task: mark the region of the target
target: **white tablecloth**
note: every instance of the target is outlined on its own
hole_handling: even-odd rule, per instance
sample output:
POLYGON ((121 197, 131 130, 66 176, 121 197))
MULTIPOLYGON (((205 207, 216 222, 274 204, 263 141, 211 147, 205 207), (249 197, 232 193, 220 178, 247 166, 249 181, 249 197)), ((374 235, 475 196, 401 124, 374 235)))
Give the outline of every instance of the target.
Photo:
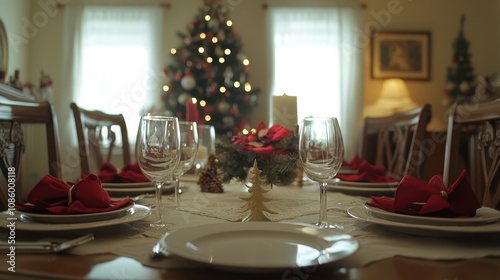
MULTIPOLYGON (((70 250, 69 253, 81 255, 103 253, 110 253, 135 259, 148 266, 168 268, 197 266, 197 264, 173 256, 160 259, 151 259, 149 255, 152 247, 165 232, 184 227, 212 223, 221 223, 238 222, 247 214, 241 210, 245 202, 240 198, 249 195, 242 183, 234 183, 224 186, 225 192, 220 194, 201 193, 195 183, 183 183, 184 191, 181 197, 181 206, 179 210, 173 209, 173 203, 166 195, 163 199, 164 220, 169 226, 160 230, 148 226, 154 216, 140 221, 95 231, 95 240, 70 250)), ((328 218, 330 222, 339 224, 344 227, 343 233, 349 233, 359 241, 361 248, 353 255, 332 265, 348 267, 361 267, 378 260, 395 256, 403 256, 433 260, 452 260, 478 258, 488 256, 500 256, 500 238, 496 236, 475 236, 451 238, 419 237, 390 231, 383 227, 349 217, 346 211, 350 206, 363 205, 367 198, 347 195, 336 192, 328 192, 328 218)), ((291 186, 274 187, 265 196, 273 199, 265 205, 279 214, 268 215, 273 222, 280 221, 290 222, 313 223, 318 220, 319 198, 319 191, 316 186, 307 185, 303 187, 291 186)), ((147 198, 138 202, 139 204, 154 205, 154 198, 147 198)))

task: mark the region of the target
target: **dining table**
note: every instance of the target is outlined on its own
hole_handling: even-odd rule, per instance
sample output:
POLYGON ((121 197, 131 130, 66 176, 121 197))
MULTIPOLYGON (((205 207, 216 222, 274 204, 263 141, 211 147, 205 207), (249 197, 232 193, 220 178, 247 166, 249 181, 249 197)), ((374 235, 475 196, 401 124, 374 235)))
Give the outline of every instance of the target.
MULTIPOLYGON (((4 215, 0 235, 3 242, 13 235, 16 241, 62 241, 91 233, 95 239, 78 246, 56 253, 35 253, 11 252, 1 252, 0 279, 213 279, 384 279, 434 279, 439 280, 500 279, 500 221, 489 222, 487 231, 473 230, 485 225, 463 226, 450 226, 445 230, 440 230, 447 225, 415 226, 411 222, 406 226, 393 226, 390 221, 376 223, 365 216, 365 203, 374 194, 355 186, 350 192, 348 185, 337 189, 332 183, 327 192, 328 220, 338 228, 321 230, 347 235, 356 241, 357 247, 352 253, 321 264, 271 269, 256 269, 242 264, 238 266, 222 266, 206 261, 200 261, 168 252, 160 256, 151 254, 156 243, 177 231, 197 231, 211 225, 217 227, 259 224, 263 223, 312 226, 318 221, 319 205, 319 185, 309 180, 284 186, 266 186, 264 203, 269 212, 264 213, 270 221, 263 222, 243 221, 248 214, 245 198, 249 196, 249 187, 244 182, 236 181, 223 185, 223 193, 202 192, 195 174, 186 174, 181 179, 180 204, 176 207, 168 191, 164 192, 162 203, 165 227, 154 227, 150 225, 154 218, 154 198, 153 193, 138 197, 134 204, 150 209, 151 215, 121 223, 105 222, 100 226, 92 226, 95 222, 83 222, 73 226, 64 223, 56 226, 37 222, 24 226, 19 213, 15 231, 6 227, 8 217, 4 215)), ((392 195, 393 187, 374 195, 392 195)), ((121 199, 120 193, 113 193, 113 199, 121 199)), ((257 248, 265 252, 266 248, 257 248)))

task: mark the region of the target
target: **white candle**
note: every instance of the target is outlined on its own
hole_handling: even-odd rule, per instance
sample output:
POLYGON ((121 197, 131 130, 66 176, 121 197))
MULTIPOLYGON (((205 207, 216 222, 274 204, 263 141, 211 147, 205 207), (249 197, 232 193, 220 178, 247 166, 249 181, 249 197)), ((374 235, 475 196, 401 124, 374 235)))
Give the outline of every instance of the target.
POLYGON ((284 94, 281 96, 273 96, 273 124, 278 124, 293 131, 298 123, 297 112, 297 96, 289 96, 284 94))

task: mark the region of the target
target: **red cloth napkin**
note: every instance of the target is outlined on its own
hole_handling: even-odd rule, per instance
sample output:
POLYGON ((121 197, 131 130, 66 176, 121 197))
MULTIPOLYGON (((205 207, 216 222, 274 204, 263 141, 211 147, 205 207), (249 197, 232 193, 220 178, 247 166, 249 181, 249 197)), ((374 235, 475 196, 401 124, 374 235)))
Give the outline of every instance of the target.
POLYGON ((103 183, 130 183, 147 182, 151 182, 142 172, 139 167, 137 163, 132 164, 128 164, 124 166, 120 173, 118 173, 117 168, 113 164, 109 163, 104 163, 101 167, 100 172, 99 170, 98 176, 103 183))
POLYGON ((387 211, 406 214, 445 217, 470 217, 475 216, 477 209, 481 206, 472 190, 466 177, 466 171, 464 170, 456 181, 447 189, 444 184, 441 175, 436 175, 432 177, 428 183, 408 175, 403 178, 396 190, 394 198, 384 197, 372 197, 367 204, 387 211), (419 201, 419 205, 414 203, 419 201))
POLYGON ((75 214, 104 212, 118 209, 134 202, 130 199, 125 199, 116 201, 112 201, 108 193, 102 188, 100 179, 95 175, 90 175, 82 179, 72 187, 60 179, 50 175, 45 175, 33 188, 28 195, 28 202, 34 205, 18 204, 16 208, 20 211, 42 213, 65 214, 75 214))
POLYGON ((343 161, 342 167, 347 168, 354 169, 354 170, 358 169, 359 166, 361 161, 358 155, 355 155, 351 161, 343 161))
POLYGON ((371 182, 375 183, 392 182, 398 182, 399 180, 391 176, 386 175, 386 170, 383 166, 373 165, 369 163, 365 160, 362 160, 357 169, 357 174, 340 174, 336 175, 336 179, 337 178, 344 181, 361 182, 371 182))

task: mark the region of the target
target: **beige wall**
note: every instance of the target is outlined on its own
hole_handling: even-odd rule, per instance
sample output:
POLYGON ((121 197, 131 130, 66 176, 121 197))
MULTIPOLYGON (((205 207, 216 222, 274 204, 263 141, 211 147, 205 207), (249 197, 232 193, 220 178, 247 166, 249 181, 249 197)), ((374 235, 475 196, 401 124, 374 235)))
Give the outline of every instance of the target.
MULTIPOLYGON (((400 1, 402 12, 392 16, 384 30, 389 31, 405 30, 428 31, 432 32, 431 61, 431 81, 408 81, 407 86, 414 101, 419 104, 431 103, 433 111, 433 118, 430 125, 430 129, 444 129, 446 122, 444 118, 447 108, 442 105, 442 100, 447 68, 451 64, 453 53, 452 45, 458 34, 460 18, 463 13, 466 18, 464 34, 469 41, 472 64, 476 74, 500 73, 500 64, 496 63, 500 58, 500 49, 498 15, 499 0, 492 0, 474 1, 468 0, 443 0, 439 1, 427 0, 417 1, 400 1)), ((374 80, 370 78, 369 63, 370 57, 368 47, 365 53, 365 106, 373 103, 378 96, 382 85, 382 80, 374 80)), ((387 10, 388 0, 373 0, 367 1, 367 8, 364 12, 366 23, 375 20, 373 12, 378 13, 382 10, 387 10)))
MULTIPOLYGON (((444 129, 446 108, 442 105, 442 101, 446 70, 452 60, 453 51, 452 44, 458 34, 460 17, 463 13, 466 17, 465 35, 471 44, 472 61, 476 74, 500 73, 500 0, 439 0, 400 1, 394 0, 365 0, 366 7, 362 10, 364 17, 364 26, 358 26, 362 30, 369 23, 377 20, 373 13, 378 14, 387 9, 388 3, 399 3, 402 7, 402 12, 391 16, 383 30, 388 31, 430 31, 432 35, 432 46, 431 77, 430 81, 408 81, 407 85, 413 100, 419 104, 431 103, 434 113, 430 129, 444 129)), ((231 10, 235 31, 241 35, 244 47, 243 51, 251 61, 250 81, 261 90, 259 104, 251 120, 256 124, 261 120, 267 120, 269 116, 267 96, 270 90, 269 56, 266 26, 266 9, 262 6, 270 0, 243 0, 239 1, 225 1, 231 10)), ((60 91, 62 73, 66 70, 62 68, 62 34, 63 30, 62 11, 49 17, 47 23, 37 29, 36 33, 29 41, 29 50, 23 44, 18 52, 11 51, 9 57, 9 72, 20 68, 23 81, 29 80, 36 82, 39 78, 41 68, 51 75, 54 81, 55 105, 59 116, 63 118, 72 118, 69 114, 69 104, 63 104, 65 100, 57 97, 67 94, 60 91)), ((169 61, 168 49, 178 46, 180 42, 175 32, 185 31, 188 23, 192 21, 202 3, 202 0, 169 0, 171 8, 165 10, 165 18, 163 30, 162 46, 164 53, 162 64, 167 65, 169 61)), ((24 18, 32 19, 33 14, 44 10, 37 1, 19 0, 0 0, 0 18, 6 26, 7 32, 21 34, 24 18)), ((364 100, 359 100, 366 106, 374 103, 378 96, 383 81, 370 79, 369 64, 370 55, 368 45, 364 50, 364 72, 359 74, 364 76, 364 100)), ((71 0, 70 4, 81 0, 71 0)), ((63 138, 61 143, 68 143, 63 138)))

